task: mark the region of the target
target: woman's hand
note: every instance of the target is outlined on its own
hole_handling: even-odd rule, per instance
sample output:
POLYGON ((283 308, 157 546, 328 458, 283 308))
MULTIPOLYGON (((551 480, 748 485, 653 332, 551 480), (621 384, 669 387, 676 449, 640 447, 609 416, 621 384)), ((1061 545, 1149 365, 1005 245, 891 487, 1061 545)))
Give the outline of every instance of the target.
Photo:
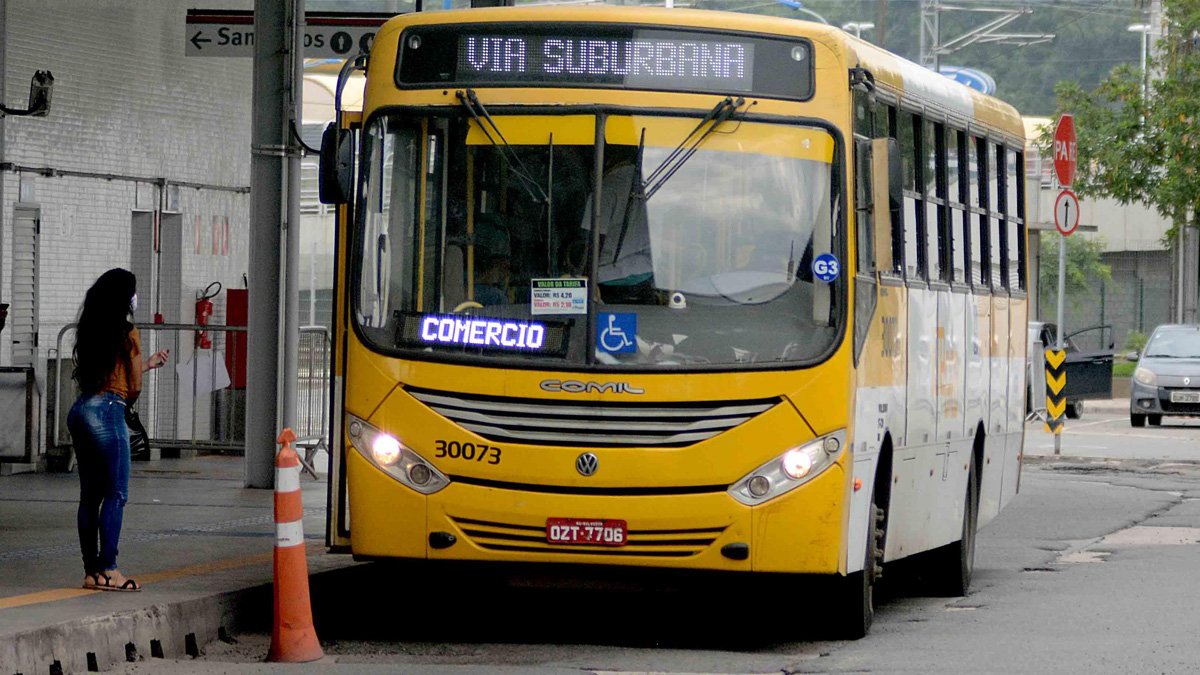
POLYGON ((151 370, 159 368, 165 365, 169 357, 170 351, 169 349, 163 349, 151 355, 146 361, 146 370, 151 370))

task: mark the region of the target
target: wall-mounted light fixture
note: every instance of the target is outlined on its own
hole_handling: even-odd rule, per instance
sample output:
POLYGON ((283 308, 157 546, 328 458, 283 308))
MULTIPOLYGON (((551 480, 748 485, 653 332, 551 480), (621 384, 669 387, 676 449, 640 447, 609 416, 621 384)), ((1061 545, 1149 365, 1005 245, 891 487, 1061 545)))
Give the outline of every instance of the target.
POLYGON ((47 115, 50 108, 54 78, 49 70, 39 70, 32 76, 28 108, 24 109, 9 108, 0 103, 0 114, 19 116, 30 116, 43 117, 47 115))

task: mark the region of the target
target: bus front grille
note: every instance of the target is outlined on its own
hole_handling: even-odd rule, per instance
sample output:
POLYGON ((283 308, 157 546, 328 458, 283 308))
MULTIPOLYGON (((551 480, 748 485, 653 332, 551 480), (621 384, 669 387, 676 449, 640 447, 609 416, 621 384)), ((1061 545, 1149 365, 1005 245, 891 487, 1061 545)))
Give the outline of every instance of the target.
POLYGON ((528 553, 625 557, 645 557, 678 558, 697 555, 713 544, 725 528, 721 526, 708 528, 668 530, 629 530, 627 542, 624 546, 569 546, 548 543, 545 526, 534 526, 452 517, 453 521, 464 535, 475 545, 485 550, 528 553))
POLYGON ((537 399, 493 397, 411 389, 407 392, 444 417, 488 440, 557 446, 647 447, 682 447, 706 440, 747 421, 777 404, 779 399, 724 402, 650 403, 619 403, 589 402, 585 404, 537 399))

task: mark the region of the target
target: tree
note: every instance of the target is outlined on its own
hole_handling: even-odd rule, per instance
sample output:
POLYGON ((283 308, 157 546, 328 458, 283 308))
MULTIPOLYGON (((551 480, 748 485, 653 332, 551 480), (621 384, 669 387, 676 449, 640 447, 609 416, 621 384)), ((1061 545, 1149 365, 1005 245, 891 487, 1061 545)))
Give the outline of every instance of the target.
MULTIPOLYGON (((1074 188, 1080 195, 1111 197, 1125 204, 1137 202, 1151 206, 1177 226, 1196 220, 1195 207, 1200 200, 1200 134, 1196 93, 1200 88, 1200 0, 1164 0, 1167 34, 1158 44, 1158 53, 1146 66, 1151 78, 1144 98, 1140 70, 1127 66, 1119 66, 1091 92, 1072 82, 1061 82, 1056 88, 1059 111, 1074 114, 1078 145, 1078 168, 1074 188)), ((1046 130, 1040 145, 1049 149, 1052 130, 1046 130)))
MULTIPOLYGON (((1086 239, 1077 235, 1065 237, 1067 248, 1065 276, 1065 297, 1075 306, 1085 299, 1091 299, 1093 289, 1089 287, 1089 281, 1111 282, 1111 267, 1101 261, 1101 256, 1105 247, 1102 239, 1086 239)), ((1052 307, 1057 298, 1058 270, 1058 247, 1061 236, 1051 235, 1041 237, 1039 279, 1040 307, 1052 307)))

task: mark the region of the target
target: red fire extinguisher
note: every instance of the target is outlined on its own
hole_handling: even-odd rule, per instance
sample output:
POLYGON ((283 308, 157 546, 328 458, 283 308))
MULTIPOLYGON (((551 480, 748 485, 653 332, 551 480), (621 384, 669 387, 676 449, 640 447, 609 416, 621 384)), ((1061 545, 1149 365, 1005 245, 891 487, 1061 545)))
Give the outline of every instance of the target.
MULTIPOLYGON (((221 292, 222 286, 220 282, 213 282, 207 287, 195 304, 195 324, 203 326, 208 325, 208 321, 213 312, 213 304, 210 300, 221 292)), ((200 330, 196 332, 195 347, 202 349, 210 349, 213 345, 207 331, 200 330)))

